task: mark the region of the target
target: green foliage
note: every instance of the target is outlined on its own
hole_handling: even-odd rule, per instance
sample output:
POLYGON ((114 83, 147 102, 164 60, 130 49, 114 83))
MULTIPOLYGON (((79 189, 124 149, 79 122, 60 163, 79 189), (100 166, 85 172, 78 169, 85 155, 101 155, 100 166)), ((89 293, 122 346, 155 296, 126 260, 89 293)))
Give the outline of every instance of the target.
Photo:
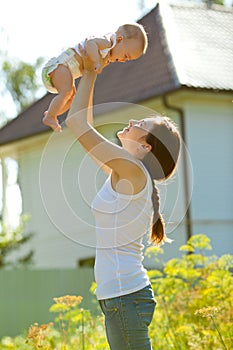
POLYGON ((11 59, 11 62, 9 59, 4 61, 2 65, 2 69, 4 74, 6 86, 12 97, 16 105, 19 112, 20 112, 26 108, 34 102, 36 98, 36 93, 41 85, 38 82, 37 73, 43 62, 43 58, 38 58, 34 65, 20 61, 11 59))
POLYGON ((186 245, 180 247, 180 251, 188 252, 180 258, 172 259, 165 264, 162 271, 152 270, 149 274, 158 304, 155 313, 154 319, 150 328, 150 333, 155 348, 162 350, 173 349, 209 350, 214 349, 230 349, 233 345, 233 278, 231 270, 233 267, 233 256, 229 255, 224 255, 219 258, 215 256, 205 256, 205 251, 212 249, 209 238, 202 234, 198 234, 190 238, 186 245))
POLYGON ((208 3, 213 3, 219 5, 224 5, 224 0, 211 0, 213 1, 207 0, 203 0, 203 2, 208 3))
POLYGON ((82 296, 76 296, 66 295, 58 298, 54 298, 55 303, 50 308, 50 312, 58 313, 53 325, 52 323, 41 325, 35 324, 30 327, 26 339, 27 347, 24 349, 56 349, 69 350, 84 349, 88 350, 97 349, 101 350, 108 349, 108 347, 105 335, 103 317, 92 317, 89 311, 79 307, 82 300, 82 296))
MULTIPOLYGON (((157 301, 157 305, 152 323, 149 330, 153 345, 153 349, 166 350, 203 350, 222 349, 229 350, 233 348, 233 278, 232 274, 233 262, 233 255, 224 255, 219 258, 215 256, 205 256, 205 251, 211 249, 210 240, 204 235, 200 234, 192 237, 180 250, 188 253, 177 259, 172 259, 165 264, 162 270, 152 270, 148 272, 150 277, 157 301)), ((54 324, 32 325, 26 335, 14 338, 4 337, 0 342, 0 349, 25 350, 41 349, 48 350, 54 349, 69 350, 83 349, 88 350, 105 350, 109 349, 106 341, 103 317, 92 317, 89 311, 79 307, 83 297, 69 295, 53 299, 55 302, 49 310, 57 315, 54 324)), ((162 249, 152 247, 147 250, 147 255, 157 260, 159 254, 163 253, 162 249)), ((90 289, 94 290, 95 284, 90 289)))
POLYGON ((13 251, 17 250, 24 244, 30 240, 33 235, 32 233, 24 234, 25 223, 29 220, 29 216, 24 215, 20 217, 19 225, 14 229, 6 228, 0 221, 0 268, 7 267, 16 267, 25 266, 31 264, 33 256, 33 251, 31 251, 22 257, 18 258, 13 261, 7 260, 9 256, 13 251))

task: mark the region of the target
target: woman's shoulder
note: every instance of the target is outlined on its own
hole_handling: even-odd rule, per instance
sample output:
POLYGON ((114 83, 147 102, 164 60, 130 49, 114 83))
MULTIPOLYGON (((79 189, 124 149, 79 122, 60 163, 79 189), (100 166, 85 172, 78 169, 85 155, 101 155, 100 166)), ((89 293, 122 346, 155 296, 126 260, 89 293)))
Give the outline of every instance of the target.
POLYGON ((111 180, 112 188, 117 192, 125 194, 134 195, 139 193, 148 185, 150 185, 151 181, 150 175, 144 165, 139 161, 138 161, 134 163, 134 166, 130 166, 125 169, 121 172, 112 171, 110 177, 111 175, 111 180))

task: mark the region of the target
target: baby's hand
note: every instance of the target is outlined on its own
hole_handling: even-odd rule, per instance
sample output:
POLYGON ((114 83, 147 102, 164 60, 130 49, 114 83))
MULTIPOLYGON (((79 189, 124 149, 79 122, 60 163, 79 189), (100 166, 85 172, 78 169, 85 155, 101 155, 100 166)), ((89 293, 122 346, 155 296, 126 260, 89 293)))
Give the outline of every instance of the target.
POLYGON ((103 68, 101 64, 102 63, 97 62, 95 63, 94 64, 94 71, 98 74, 100 74, 101 73, 103 68))

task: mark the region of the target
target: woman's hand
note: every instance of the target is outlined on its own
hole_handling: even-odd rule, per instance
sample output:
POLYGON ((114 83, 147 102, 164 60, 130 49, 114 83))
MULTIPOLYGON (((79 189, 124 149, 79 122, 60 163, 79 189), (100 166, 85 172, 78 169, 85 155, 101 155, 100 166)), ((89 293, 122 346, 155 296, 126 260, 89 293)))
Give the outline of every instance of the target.
POLYGON ((93 62, 89 57, 86 52, 84 48, 79 44, 79 50, 81 57, 82 55, 83 65, 83 70, 82 74, 85 71, 94 71, 97 73, 101 73, 104 63, 103 59, 100 56, 100 61, 98 62, 93 62))
POLYGON ((100 74, 101 73, 103 68, 100 62, 95 62, 94 65, 94 71, 98 74, 100 74))

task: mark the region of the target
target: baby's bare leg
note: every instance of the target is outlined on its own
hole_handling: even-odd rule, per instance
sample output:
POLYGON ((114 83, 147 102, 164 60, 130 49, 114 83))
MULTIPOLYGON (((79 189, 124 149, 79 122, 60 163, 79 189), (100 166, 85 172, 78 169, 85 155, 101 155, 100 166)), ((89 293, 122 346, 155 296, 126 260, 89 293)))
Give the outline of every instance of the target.
POLYGON ((74 81, 68 67, 63 65, 59 65, 51 74, 52 83, 59 93, 54 97, 50 104, 49 109, 44 113, 43 124, 50 126, 54 130, 59 132, 61 131, 61 127, 58 122, 57 116, 63 114, 69 107, 75 94, 74 81))
POLYGON ((59 115, 64 113, 68 110, 69 110, 70 107, 72 103, 74 97, 76 93, 76 88, 74 84, 72 87, 72 93, 71 98, 68 99, 63 107, 60 111, 59 115))

